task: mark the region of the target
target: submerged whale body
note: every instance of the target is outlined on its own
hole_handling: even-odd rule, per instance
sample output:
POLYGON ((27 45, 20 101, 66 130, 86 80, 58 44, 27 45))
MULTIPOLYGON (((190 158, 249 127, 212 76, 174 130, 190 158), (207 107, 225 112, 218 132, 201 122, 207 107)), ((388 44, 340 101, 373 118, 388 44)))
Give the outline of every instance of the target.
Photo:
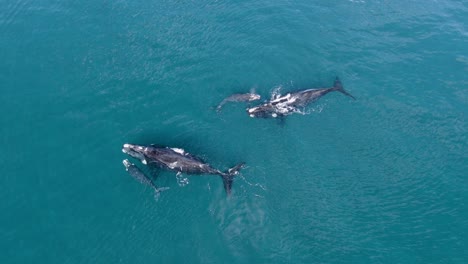
POLYGON ((129 174, 131 176, 141 183, 149 186, 154 190, 155 194, 154 196, 156 201, 158 199, 161 191, 168 190, 169 188, 170 187, 165 187, 159 188, 154 184, 150 177, 149 177, 134 164, 132 163, 127 159, 126 159, 122 161, 122 162, 125 167, 126 170, 129 174))
POLYGON ((212 167, 201 159, 186 152, 182 149, 176 148, 149 146, 145 146, 130 144, 124 144, 122 150, 125 153, 137 159, 140 159, 143 164, 153 164, 161 168, 177 172, 177 174, 185 173, 186 174, 204 174, 219 175, 223 180, 224 189, 228 195, 231 193, 233 178, 238 174, 240 169, 244 168, 244 163, 240 163, 225 172, 221 172, 221 171, 212 167))
POLYGON ((312 102, 317 100, 323 96, 331 92, 336 91, 340 92, 354 99, 355 100, 354 96, 345 91, 340 80, 337 77, 334 83, 334 86, 329 88, 313 89, 302 90, 297 92, 287 94, 282 96, 278 96, 265 103, 261 105, 246 109, 250 117, 261 118, 284 116, 289 115, 293 113, 300 112, 300 109, 305 107, 312 102))
POLYGON ((247 102, 251 101, 258 100, 262 97, 261 96, 255 93, 251 92, 252 93, 238 94, 234 94, 226 98, 221 101, 216 108, 216 112, 220 112, 224 104, 225 104, 228 102, 247 102))

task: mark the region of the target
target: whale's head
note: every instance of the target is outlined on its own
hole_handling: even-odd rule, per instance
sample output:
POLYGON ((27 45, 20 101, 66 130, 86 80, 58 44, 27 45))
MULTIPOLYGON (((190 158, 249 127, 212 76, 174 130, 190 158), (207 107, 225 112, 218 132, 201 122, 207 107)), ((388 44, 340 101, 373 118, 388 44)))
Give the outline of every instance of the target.
POLYGON ((249 95, 249 99, 247 100, 252 101, 259 100, 261 97, 259 94, 251 93, 249 95))
POLYGON ((246 110, 249 116, 253 118, 264 118, 274 117, 278 116, 276 115, 274 107, 268 104, 264 104, 264 105, 248 108, 246 110))
POLYGON ((133 165, 128 159, 124 159, 122 162, 126 169, 128 170, 129 167, 133 165))
POLYGON ((122 152, 134 158, 141 160, 142 164, 146 164, 146 156, 145 158, 146 147, 137 145, 129 144, 124 144, 122 150, 122 152))

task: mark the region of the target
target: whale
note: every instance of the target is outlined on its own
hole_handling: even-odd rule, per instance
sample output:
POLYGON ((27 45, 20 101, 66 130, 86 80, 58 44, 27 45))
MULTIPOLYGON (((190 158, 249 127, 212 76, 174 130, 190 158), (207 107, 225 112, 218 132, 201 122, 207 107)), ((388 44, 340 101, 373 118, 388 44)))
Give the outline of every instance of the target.
POLYGON ((216 112, 220 112, 223 106, 228 102, 248 102, 258 100, 262 97, 261 96, 255 93, 251 92, 250 93, 238 94, 234 94, 228 97, 227 97, 220 102, 216 108, 216 112))
POLYGON ((150 177, 149 177, 134 164, 129 161, 128 159, 124 159, 122 162, 126 170, 129 174, 131 176, 142 184, 149 186, 153 189, 155 193, 154 196, 155 200, 158 200, 161 191, 164 191, 170 189, 169 187, 162 187, 158 188, 153 182, 150 177))
POLYGON ((147 145, 149 146, 130 144, 127 143, 123 145, 122 152, 132 157, 140 160, 144 165, 155 165, 160 168, 175 172, 179 175, 181 174, 206 175, 217 175, 221 176, 226 193, 230 196, 234 177, 239 174, 240 170, 245 167, 245 163, 242 162, 224 172, 214 168, 200 158, 193 155, 180 148, 161 147, 154 145, 147 145))
POLYGON ((255 118, 267 118, 272 117, 274 118, 289 115, 295 113, 301 112, 300 109, 305 107, 311 103, 331 92, 337 91, 355 100, 357 99, 345 90, 344 89, 342 83, 337 76, 332 87, 323 88, 308 89, 276 96, 265 103, 254 107, 248 108, 246 110, 249 116, 255 118))

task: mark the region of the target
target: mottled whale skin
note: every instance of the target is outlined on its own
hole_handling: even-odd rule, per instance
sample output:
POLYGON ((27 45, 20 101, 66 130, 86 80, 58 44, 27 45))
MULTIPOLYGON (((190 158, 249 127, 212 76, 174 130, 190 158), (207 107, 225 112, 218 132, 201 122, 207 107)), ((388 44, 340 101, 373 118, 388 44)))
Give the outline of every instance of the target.
POLYGON ((132 163, 127 159, 126 159, 122 161, 122 162, 125 167, 126 170, 129 174, 131 176, 141 183, 145 185, 150 186, 155 192, 155 199, 157 200, 159 197, 161 191, 167 190, 170 188, 166 187, 158 188, 149 177, 134 164, 132 163))
POLYGON ((161 168, 173 171, 178 173, 191 174, 205 174, 218 175, 222 177, 225 190, 228 195, 231 193, 232 184, 234 176, 238 174, 240 169, 241 169, 245 166, 243 162, 231 168, 226 172, 222 172, 219 170, 212 167, 201 159, 190 154, 179 148, 159 147, 152 145, 146 146, 130 144, 124 144, 122 150, 125 153, 133 157, 141 160, 143 164, 154 164, 161 168))
POLYGON ((262 97, 261 96, 255 93, 247 93, 243 94, 234 94, 226 98, 221 101, 216 108, 216 112, 220 112, 224 104, 225 104, 228 102, 246 102, 258 100, 262 97))
POLYGON ((247 113, 248 113, 250 117, 263 118, 273 117, 284 116, 291 114, 295 112, 299 112, 299 109, 306 106, 312 102, 317 100, 327 94, 331 92, 336 91, 340 92, 354 99, 355 99, 352 95, 345 91, 340 80, 337 77, 334 83, 334 86, 329 88, 309 89, 287 94, 282 96, 279 96, 261 105, 247 109, 247 113))

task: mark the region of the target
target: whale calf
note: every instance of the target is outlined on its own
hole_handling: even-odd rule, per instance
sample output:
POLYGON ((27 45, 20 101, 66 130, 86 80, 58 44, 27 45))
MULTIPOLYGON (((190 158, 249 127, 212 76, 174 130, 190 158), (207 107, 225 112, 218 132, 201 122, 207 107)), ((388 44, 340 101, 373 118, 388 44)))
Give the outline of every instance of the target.
POLYGON ((258 100, 262 97, 261 96, 255 93, 251 92, 252 93, 238 94, 234 94, 226 98, 221 101, 216 108, 216 111, 220 113, 222 106, 228 102, 246 102, 251 101, 258 100))
POLYGON ((132 163, 127 159, 126 159, 122 161, 122 162, 125 167, 127 172, 134 178, 141 183, 149 186, 153 189, 155 193, 154 198, 155 196, 155 200, 158 200, 161 191, 164 191, 169 189, 169 187, 164 187, 158 188, 149 177, 140 170, 136 165, 132 163))
POLYGON ((355 101, 355 97, 345 91, 338 77, 335 80, 333 87, 327 88, 311 89, 303 90, 287 94, 282 96, 278 96, 265 103, 261 105, 246 109, 250 117, 262 118, 275 117, 288 115, 296 112, 300 112, 300 108, 302 108, 306 106, 312 102, 317 100, 323 96, 331 92, 336 91, 340 92, 354 99, 355 101))
POLYGON ((125 153, 137 159, 140 159, 142 163, 148 165, 153 164, 161 168, 176 172, 179 174, 205 174, 218 175, 222 178, 225 191, 229 195, 231 191, 234 176, 238 174, 240 169, 244 168, 244 162, 240 163, 225 172, 221 172, 221 171, 212 167, 201 159, 190 154, 184 150, 179 148, 159 147, 152 145, 146 146, 130 144, 124 144, 122 150, 125 153))

